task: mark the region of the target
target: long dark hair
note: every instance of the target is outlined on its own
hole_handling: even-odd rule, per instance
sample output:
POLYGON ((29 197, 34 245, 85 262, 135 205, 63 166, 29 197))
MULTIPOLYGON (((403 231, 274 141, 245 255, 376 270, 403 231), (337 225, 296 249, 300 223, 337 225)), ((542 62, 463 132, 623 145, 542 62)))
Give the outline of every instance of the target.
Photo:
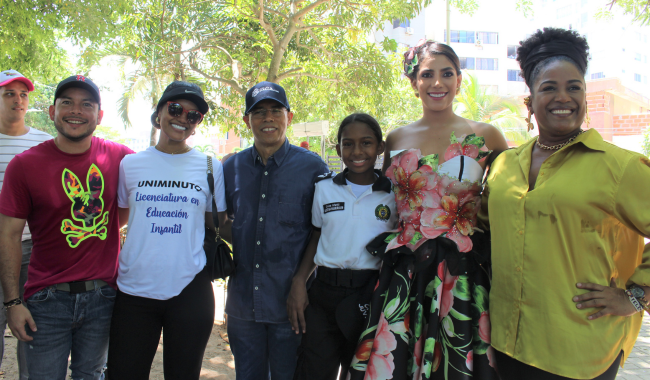
POLYGON ((404 58, 403 62, 404 70, 404 75, 408 77, 412 81, 416 79, 420 64, 427 56, 436 55, 442 55, 449 59, 453 65, 457 75, 461 74, 459 57, 451 47, 445 44, 427 40, 410 49, 404 53, 404 58))

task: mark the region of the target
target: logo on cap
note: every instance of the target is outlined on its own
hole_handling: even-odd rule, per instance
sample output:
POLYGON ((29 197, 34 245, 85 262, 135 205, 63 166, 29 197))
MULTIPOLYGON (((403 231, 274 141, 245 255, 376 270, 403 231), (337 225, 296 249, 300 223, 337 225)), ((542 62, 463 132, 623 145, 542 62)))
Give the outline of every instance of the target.
POLYGON ((17 73, 9 72, 4 72, 1 74, 8 76, 15 76, 19 75, 17 73))
POLYGON ((257 96, 260 92, 265 91, 273 91, 277 93, 279 93, 280 92, 276 90, 271 87, 267 87, 269 86, 265 87, 257 88, 252 92, 252 96, 253 98, 257 96))
POLYGON ((76 78, 77 81, 81 81, 85 82, 86 77, 85 79, 85 77, 81 75, 77 75, 76 78))

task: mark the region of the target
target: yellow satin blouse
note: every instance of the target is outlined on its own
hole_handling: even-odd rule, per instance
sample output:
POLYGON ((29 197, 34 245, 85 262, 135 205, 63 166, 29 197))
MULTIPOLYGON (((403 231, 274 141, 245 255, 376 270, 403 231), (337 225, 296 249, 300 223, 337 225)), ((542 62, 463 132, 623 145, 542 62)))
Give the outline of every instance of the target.
POLYGON ((528 179, 534 138, 518 148, 503 152, 492 164, 483 198, 483 209, 479 216, 484 225, 488 222, 491 231, 493 276, 490 297, 491 343, 494 348, 524 363, 561 376, 584 379, 598 376, 610 366, 620 351, 624 349, 624 360, 631 351, 640 329, 642 318, 641 312, 630 317, 607 316, 594 320, 586 319, 598 309, 578 310, 571 297, 587 292, 576 288, 577 282, 590 282, 608 286, 611 278, 615 278, 619 288, 633 283, 645 286, 650 285, 650 245, 644 248, 643 237, 650 237, 650 162, 645 156, 622 149, 604 141, 596 130, 591 129, 579 136, 570 144, 550 156, 542 165, 534 189, 529 191, 528 179))

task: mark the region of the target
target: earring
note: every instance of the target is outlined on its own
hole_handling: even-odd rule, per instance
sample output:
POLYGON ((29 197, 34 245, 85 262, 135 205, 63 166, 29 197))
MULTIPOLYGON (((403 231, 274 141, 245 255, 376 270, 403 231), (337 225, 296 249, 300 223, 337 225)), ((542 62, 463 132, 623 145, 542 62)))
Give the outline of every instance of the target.
MULTIPOLYGON (((534 129, 534 125, 531 120, 532 120, 532 109, 531 111, 529 107, 529 111, 528 116, 525 120, 527 124, 527 131, 529 132, 534 129)), ((524 104, 527 106, 529 106, 531 101, 530 97, 525 97, 524 100, 524 104)))
POLYGON ((159 118, 157 117, 156 116, 155 122, 158 124, 160 124, 159 118))
POLYGON ((194 135, 195 135, 196 132, 195 131, 191 134, 194 135))
POLYGON ((420 98, 419 92, 416 91, 414 94, 416 98, 420 98))
POLYGON ((591 119, 588 112, 588 107, 587 105, 586 110, 585 122, 587 126, 588 128, 591 121, 591 119))

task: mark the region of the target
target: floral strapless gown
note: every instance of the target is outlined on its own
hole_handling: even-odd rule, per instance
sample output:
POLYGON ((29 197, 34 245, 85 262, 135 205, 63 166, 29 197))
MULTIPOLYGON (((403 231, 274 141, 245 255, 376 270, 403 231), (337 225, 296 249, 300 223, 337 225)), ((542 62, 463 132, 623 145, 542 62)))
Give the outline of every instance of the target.
POLYGON ((379 236, 368 245, 368 251, 383 258, 382 268, 370 302, 370 309, 347 378, 352 380, 417 379, 498 379, 494 367, 494 352, 490 345, 490 323, 488 299, 490 284, 489 238, 476 227, 476 216, 480 207, 480 195, 483 170, 479 162, 489 154, 484 147, 484 139, 473 134, 457 138, 452 134, 451 143, 444 155, 445 162, 439 166, 438 155, 421 156, 420 151, 415 149, 406 150, 394 156, 386 174, 393 184, 400 221, 399 229, 379 236))

